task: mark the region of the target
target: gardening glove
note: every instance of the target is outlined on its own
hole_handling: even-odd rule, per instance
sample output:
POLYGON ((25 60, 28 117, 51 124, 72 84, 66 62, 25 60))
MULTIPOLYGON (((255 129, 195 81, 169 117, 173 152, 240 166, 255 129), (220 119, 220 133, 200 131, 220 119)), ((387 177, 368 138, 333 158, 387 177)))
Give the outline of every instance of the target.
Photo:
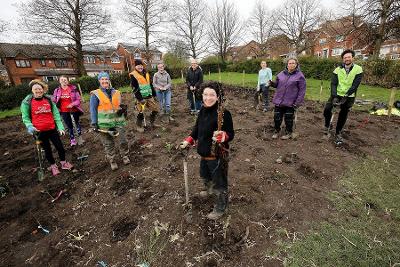
POLYGON ((65 131, 63 130, 58 130, 60 136, 61 136, 65 135, 65 131))
POLYGON ((190 90, 193 91, 195 91, 196 88, 194 86, 190 86, 190 90))
POLYGON ((120 109, 118 109, 117 114, 119 116, 125 115, 126 118, 127 116, 127 105, 123 104, 121 104, 120 107, 120 109))
POLYGON ((184 149, 186 149, 189 145, 193 145, 194 143, 194 139, 190 136, 188 137, 184 140, 184 141, 180 143, 179 148, 183 150, 184 149))
POLYGON ((95 124, 91 124, 91 126, 94 132, 98 132, 99 126, 98 128, 98 124, 94 123, 95 124))
POLYGON ((32 135, 37 132, 40 132, 33 126, 28 126, 27 129, 28 133, 32 135))
POLYGON ((218 143, 222 143, 228 141, 229 137, 227 133, 224 131, 214 131, 213 135, 212 140, 218 143))

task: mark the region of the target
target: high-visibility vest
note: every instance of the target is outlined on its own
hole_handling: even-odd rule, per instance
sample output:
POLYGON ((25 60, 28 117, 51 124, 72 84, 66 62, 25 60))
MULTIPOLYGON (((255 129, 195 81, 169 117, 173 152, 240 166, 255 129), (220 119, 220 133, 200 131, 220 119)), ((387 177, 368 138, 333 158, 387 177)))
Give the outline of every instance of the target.
MULTIPOLYGON (((345 68, 343 67, 337 67, 334 71, 335 74, 337 74, 338 78, 337 95, 341 96, 345 96, 345 95, 350 88, 351 87, 356 75, 357 75, 363 72, 362 67, 356 64, 354 64, 350 72, 347 75, 345 68)), ((355 97, 355 93, 353 93, 353 94, 348 97, 355 97)))
POLYGON ((119 91, 115 90, 111 100, 101 89, 96 89, 90 93, 93 94, 99 99, 99 104, 97 109, 98 111, 98 127, 108 129, 126 125, 126 121, 124 116, 118 116, 116 112, 117 112, 120 107, 121 101, 121 95, 119 91))
POLYGON ((152 96, 152 92, 150 82, 150 76, 148 72, 146 73, 146 77, 145 77, 141 74, 135 70, 128 75, 131 75, 135 77, 135 78, 138 82, 139 86, 139 90, 143 98, 148 98, 146 97, 152 96))

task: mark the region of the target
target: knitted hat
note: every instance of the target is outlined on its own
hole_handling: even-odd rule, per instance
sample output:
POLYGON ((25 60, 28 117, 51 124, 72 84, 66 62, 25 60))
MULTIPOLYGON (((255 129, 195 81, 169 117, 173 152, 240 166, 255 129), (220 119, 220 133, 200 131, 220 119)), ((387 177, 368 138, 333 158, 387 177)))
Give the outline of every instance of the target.
POLYGON ((143 65, 143 63, 141 59, 135 59, 134 62, 135 66, 139 65, 143 65))
POLYGON ((100 78, 105 78, 110 79, 110 77, 108 73, 106 72, 100 72, 98 75, 98 80, 102 79, 100 78))
POLYGON ((29 84, 29 85, 32 90, 32 87, 36 84, 40 85, 44 90, 44 92, 47 92, 48 90, 48 85, 46 83, 39 79, 36 79, 32 80, 29 84))

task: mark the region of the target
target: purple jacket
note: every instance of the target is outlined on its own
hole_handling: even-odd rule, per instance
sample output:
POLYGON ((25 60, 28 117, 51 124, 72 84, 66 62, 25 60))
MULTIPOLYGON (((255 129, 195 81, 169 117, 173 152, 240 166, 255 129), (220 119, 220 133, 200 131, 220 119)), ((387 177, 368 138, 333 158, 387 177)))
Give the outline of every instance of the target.
MULTIPOLYGON (((70 84, 69 86, 71 90, 71 99, 73 106, 81 112, 83 113, 83 110, 81 106, 81 97, 79 92, 76 88, 76 86, 70 84)), ((52 100, 58 106, 61 96, 61 87, 58 87, 54 90, 52 100)))
POLYGON ((297 68, 294 72, 290 74, 286 69, 282 71, 277 75, 276 80, 272 85, 273 87, 277 88, 273 100, 273 104, 277 106, 284 106, 286 107, 299 106, 303 103, 306 89, 306 81, 303 73, 297 68))

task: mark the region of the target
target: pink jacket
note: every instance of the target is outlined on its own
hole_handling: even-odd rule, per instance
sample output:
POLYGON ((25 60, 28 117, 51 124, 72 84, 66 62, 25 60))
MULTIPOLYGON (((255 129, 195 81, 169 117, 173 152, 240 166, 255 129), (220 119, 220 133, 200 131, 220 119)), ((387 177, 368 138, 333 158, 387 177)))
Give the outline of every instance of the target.
MULTIPOLYGON (((83 113, 83 110, 81 106, 81 96, 75 85, 69 84, 68 86, 70 87, 71 91, 71 99, 73 106, 83 113)), ((61 87, 58 87, 54 90, 52 100, 58 107, 61 96, 61 87)))

